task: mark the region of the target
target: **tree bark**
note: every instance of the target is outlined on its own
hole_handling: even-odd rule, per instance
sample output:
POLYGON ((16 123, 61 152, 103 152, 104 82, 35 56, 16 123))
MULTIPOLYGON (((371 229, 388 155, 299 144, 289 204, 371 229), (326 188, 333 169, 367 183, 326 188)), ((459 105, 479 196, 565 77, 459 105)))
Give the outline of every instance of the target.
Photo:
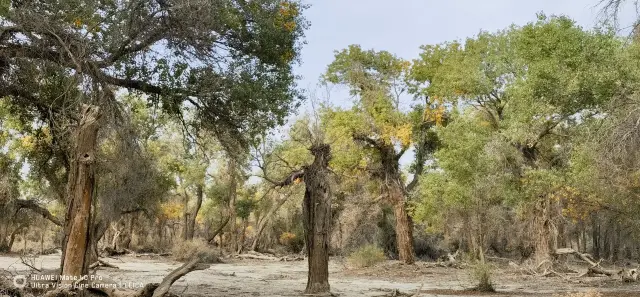
MULTIPOLYGON (((89 265, 86 253, 89 243, 92 200, 93 200, 95 179, 94 174, 95 150, 99 125, 98 121, 100 117, 99 108, 95 106, 83 105, 79 124, 76 132, 75 147, 73 152, 71 169, 68 184, 67 211, 65 221, 65 240, 63 240, 62 275, 77 278, 87 274, 89 265)), ((71 278, 62 282, 68 284, 73 282, 71 278)))
POLYGON ((330 149, 329 145, 322 144, 312 146, 311 150, 315 158, 313 163, 306 168, 304 177, 305 183, 305 194, 303 202, 303 220, 305 233, 306 247, 308 258, 308 280, 305 292, 307 294, 327 293, 330 289, 328 278, 329 242, 331 222, 331 191, 327 176, 328 170, 328 164, 331 157, 330 149))
POLYGON ((229 184, 229 202, 231 230, 231 250, 235 253, 238 249, 237 227, 236 218, 237 217, 236 210, 236 199, 237 193, 236 164, 234 159, 230 156, 228 163, 228 167, 230 179, 229 184))
POLYGON ((184 226, 182 236, 185 241, 189 239, 189 235, 190 231, 189 232, 190 220, 190 216, 188 204, 189 202, 189 197, 186 189, 184 189, 183 206, 183 224, 184 226))
MULTIPOLYGON (((230 216, 227 216, 226 218, 222 220, 220 226, 207 238, 207 242, 211 244, 217 235, 218 235, 223 231, 225 227, 228 223, 230 219, 230 216)), ((222 245, 222 241, 220 245, 221 247, 222 245)))
POLYGON ((195 190, 197 191, 196 198, 196 204, 193 212, 189 222, 187 238, 188 240, 192 240, 194 238, 195 232, 196 220, 197 216, 202 204, 203 200, 203 187, 200 183, 195 190))
POLYGON ((392 199, 395 219, 396 237, 397 245, 399 256, 399 260, 406 264, 413 264, 415 260, 413 245, 412 226, 410 218, 406 210, 404 196, 401 189, 396 188, 392 188, 390 194, 392 199))

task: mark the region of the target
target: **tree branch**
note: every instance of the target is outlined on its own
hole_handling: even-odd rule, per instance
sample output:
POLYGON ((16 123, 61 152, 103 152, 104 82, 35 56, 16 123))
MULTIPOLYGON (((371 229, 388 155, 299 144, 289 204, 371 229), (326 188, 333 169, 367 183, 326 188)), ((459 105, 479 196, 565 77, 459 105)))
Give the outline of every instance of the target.
POLYGON ((42 207, 32 200, 16 200, 16 203, 18 207, 18 210, 23 209, 28 209, 43 216, 43 217, 47 219, 56 225, 62 227, 63 225, 62 221, 49 212, 47 209, 42 207))

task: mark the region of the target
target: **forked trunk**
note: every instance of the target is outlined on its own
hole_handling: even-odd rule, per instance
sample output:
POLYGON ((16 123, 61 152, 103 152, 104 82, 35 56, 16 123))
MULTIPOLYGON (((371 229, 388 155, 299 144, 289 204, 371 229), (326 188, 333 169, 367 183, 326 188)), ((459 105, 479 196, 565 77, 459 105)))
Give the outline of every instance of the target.
POLYGON ((308 257, 308 281, 305 293, 309 294, 326 293, 330 291, 330 287, 328 279, 329 242, 331 219, 331 191, 327 176, 327 169, 330 156, 330 145, 322 144, 320 145, 314 145, 311 150, 315 158, 313 163, 305 169, 304 179, 306 188, 303 203, 303 220, 305 232, 305 237, 306 249, 308 257))
POLYGON ((71 169, 68 184, 67 212, 65 222, 65 239, 63 243, 62 275, 66 276, 62 283, 69 284, 74 282, 73 278, 77 278, 87 274, 89 265, 87 257, 87 250, 90 240, 89 236, 90 232, 91 212, 95 181, 94 176, 95 148, 99 126, 98 121, 100 116, 99 107, 84 105, 82 109, 81 119, 76 131, 75 148, 73 152, 71 169))

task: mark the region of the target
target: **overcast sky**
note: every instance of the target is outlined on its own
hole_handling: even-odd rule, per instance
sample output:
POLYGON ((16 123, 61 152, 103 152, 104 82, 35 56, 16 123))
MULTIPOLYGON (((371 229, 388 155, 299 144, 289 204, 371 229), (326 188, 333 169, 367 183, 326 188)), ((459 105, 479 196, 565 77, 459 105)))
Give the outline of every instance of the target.
MULTIPOLYGON (((573 19, 586 28, 591 28, 603 20, 602 6, 598 6, 599 0, 540 0, 536 1, 516 0, 344 0, 306 0, 312 6, 304 13, 312 25, 306 33, 306 43, 302 51, 302 65, 298 67, 297 73, 303 77, 299 82, 299 87, 306 89, 314 89, 320 76, 334 57, 334 50, 344 49, 351 44, 358 44, 366 49, 387 50, 405 59, 414 59, 419 55, 421 45, 434 44, 474 36, 482 30, 493 31, 503 29, 513 24, 522 25, 535 20, 537 12, 543 12, 548 15, 565 15, 573 19)), ((330 99, 333 104, 343 106, 351 101, 345 92, 338 89, 332 89, 330 99)), ((620 26, 630 25, 635 18, 635 9, 627 7, 620 15, 620 26)), ((409 165, 414 155, 409 151, 401 160, 402 165, 409 165)), ((308 102, 297 114, 302 114, 311 110, 308 102)), ((316 92, 321 97, 325 97, 321 92, 316 92)), ((291 121, 298 117, 293 115, 291 121)))

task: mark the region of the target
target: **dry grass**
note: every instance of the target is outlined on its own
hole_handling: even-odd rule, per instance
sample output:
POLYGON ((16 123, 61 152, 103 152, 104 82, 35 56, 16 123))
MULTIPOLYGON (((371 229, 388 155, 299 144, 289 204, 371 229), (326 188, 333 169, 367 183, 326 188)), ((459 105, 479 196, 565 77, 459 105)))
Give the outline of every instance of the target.
POLYGON ((386 258, 382 249, 374 245, 366 245, 361 247, 355 251, 349 256, 348 261, 350 265, 356 268, 360 268, 373 266, 377 264, 386 260, 386 258))
POLYGON ((185 241, 174 244, 172 251, 173 258, 178 261, 189 261, 192 257, 197 256, 202 258, 204 263, 219 263, 220 261, 218 257, 219 251, 215 249, 202 240, 196 239, 190 241, 185 241))

